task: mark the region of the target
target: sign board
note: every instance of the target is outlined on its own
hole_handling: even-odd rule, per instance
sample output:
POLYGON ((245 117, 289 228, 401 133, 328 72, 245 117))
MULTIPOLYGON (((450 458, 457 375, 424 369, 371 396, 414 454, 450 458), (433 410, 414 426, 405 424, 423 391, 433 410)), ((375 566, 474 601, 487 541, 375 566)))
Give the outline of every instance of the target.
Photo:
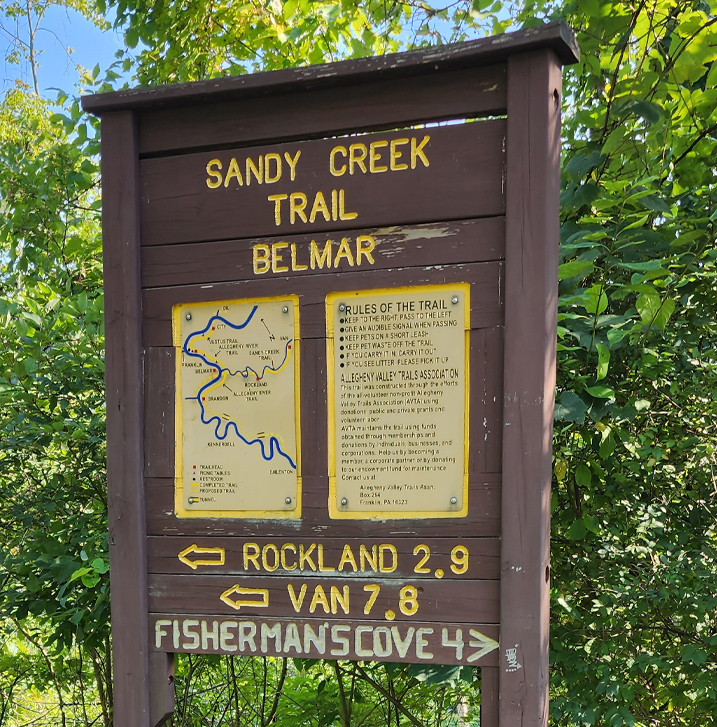
POLYGON ((155 89, 124 91, 84 98, 84 108, 102 116, 111 575, 115 662, 116 725, 157 725, 172 709, 171 656, 177 652, 397 661, 482 667, 482 725, 546 724, 547 682, 549 488, 557 273, 557 209, 561 64, 576 60, 574 40, 565 26, 554 24, 516 34, 413 53, 155 89))

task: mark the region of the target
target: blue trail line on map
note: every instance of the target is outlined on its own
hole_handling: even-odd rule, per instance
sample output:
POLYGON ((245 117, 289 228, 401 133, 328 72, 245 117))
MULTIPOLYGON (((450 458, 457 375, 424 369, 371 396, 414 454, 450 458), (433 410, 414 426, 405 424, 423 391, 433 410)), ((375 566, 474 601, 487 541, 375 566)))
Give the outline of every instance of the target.
POLYGON ((205 390, 215 385, 221 380, 225 373, 232 376, 239 374, 245 379, 249 377, 250 370, 257 380, 261 380, 267 371, 276 372, 284 366, 289 354, 289 348, 293 339, 287 341, 284 359, 278 367, 264 366, 261 375, 249 367, 232 373, 228 368, 221 367, 218 363, 208 360, 203 354, 189 349, 189 341, 196 336, 202 336, 208 332, 215 321, 220 321, 235 330, 240 330, 246 327, 250 322, 259 307, 255 305, 245 321, 240 324, 234 324, 221 316, 217 313, 210 318, 206 326, 201 330, 188 334, 183 347, 184 352, 187 356, 198 358, 207 366, 217 371, 217 376, 200 388, 196 396, 184 397, 188 400, 197 400, 200 407, 202 423, 208 425, 217 420, 214 435, 218 440, 223 441, 228 435, 231 426, 239 438, 247 445, 259 444, 264 461, 271 461, 275 455, 274 450, 288 461, 294 470, 296 465, 290 456, 281 450, 280 444, 277 438, 272 436, 268 439, 269 451, 268 456, 265 447, 265 440, 258 438, 251 440, 246 439, 240 432, 236 423, 232 421, 226 424, 223 435, 218 432, 223 422, 219 416, 213 416, 205 420, 205 409, 202 399, 202 395, 205 390))

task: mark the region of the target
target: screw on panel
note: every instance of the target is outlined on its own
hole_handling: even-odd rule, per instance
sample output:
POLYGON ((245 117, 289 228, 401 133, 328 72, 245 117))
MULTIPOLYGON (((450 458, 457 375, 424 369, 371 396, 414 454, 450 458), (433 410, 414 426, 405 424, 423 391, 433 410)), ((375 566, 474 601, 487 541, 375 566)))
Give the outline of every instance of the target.
POLYGON ((340 303, 338 307, 339 311, 345 311, 346 307, 344 303, 340 303))
POLYGON ((341 505, 343 506, 347 506, 348 502, 347 498, 342 498, 341 501, 341 505))
POLYGON ((289 308, 288 306, 283 306, 282 311, 282 312, 286 314, 289 310, 289 308))
POLYGON ((288 505, 292 503, 292 498, 290 497, 286 497, 285 499, 285 503, 288 505))
POLYGON ((457 503, 457 499, 456 497, 452 497, 450 500, 450 502, 452 505, 456 505, 457 503))
POLYGON ((192 314, 190 313, 188 313, 185 315, 185 319, 188 321, 192 320, 192 314))
POLYGON ((459 301, 459 297, 457 296, 453 296, 451 300, 452 304, 456 305, 459 301))

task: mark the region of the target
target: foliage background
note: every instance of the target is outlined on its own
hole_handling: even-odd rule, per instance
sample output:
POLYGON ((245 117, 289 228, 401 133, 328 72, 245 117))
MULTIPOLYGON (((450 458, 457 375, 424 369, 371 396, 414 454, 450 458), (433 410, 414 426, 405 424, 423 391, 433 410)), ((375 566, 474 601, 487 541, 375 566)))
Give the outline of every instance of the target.
MULTIPOLYGON (((88 92, 112 87, 121 72, 144 84, 174 82, 373 54, 481 36, 561 17, 575 28, 584 56, 565 76, 558 387, 554 447, 551 724, 574 727, 588 725, 663 727, 717 724, 717 547, 715 284, 717 45, 715 0, 472 0, 432 5, 425 2, 273 0, 267 2, 98 0, 71 4, 101 24, 111 16, 128 46, 114 69, 85 73, 81 83, 88 92)), ((105 522, 102 308, 96 120, 82 116, 75 98, 39 99, 37 54, 29 40, 51 1, 0 2, 0 29, 7 35, 26 19, 31 32, 13 43, 9 62, 30 63, 34 85, 5 93, 0 109, 0 653, 0 725, 110 725, 112 705, 105 522)), ((477 723, 478 676, 470 670, 422 670, 361 664, 205 657, 178 661, 176 725, 437 725, 477 723)))

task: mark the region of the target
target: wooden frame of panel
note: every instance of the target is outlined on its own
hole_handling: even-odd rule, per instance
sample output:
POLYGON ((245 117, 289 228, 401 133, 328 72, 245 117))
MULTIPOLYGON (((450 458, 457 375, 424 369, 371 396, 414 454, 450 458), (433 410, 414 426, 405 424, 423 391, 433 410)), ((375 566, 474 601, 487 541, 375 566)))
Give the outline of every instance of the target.
MULTIPOLYGON (((412 53, 163 88, 132 90, 83 98, 84 109, 102 116, 103 217, 106 291, 108 473, 116 725, 144 727, 159 725, 172 710, 171 654, 154 648, 148 632, 149 598, 155 609, 151 624, 167 615, 167 589, 187 577, 170 553, 200 538, 217 545, 241 564, 228 572, 207 566, 200 577, 207 584, 242 573, 241 542, 314 542, 321 531, 327 557, 349 538, 381 543, 392 529, 377 521, 339 522, 341 531, 326 532, 326 412, 321 403, 326 380, 323 295, 328 291, 456 282, 471 283, 470 388, 472 394, 469 517, 449 522, 435 519, 401 522, 400 543, 408 558, 430 535, 437 557, 447 558, 453 543, 471 538, 476 548, 474 583, 489 583, 493 601, 485 615, 501 613, 484 632, 495 639, 499 621, 501 649, 482 660, 482 722, 487 727, 547 724, 547 676, 550 443, 553 397, 557 254, 557 193, 559 154, 560 66, 578 59, 571 31, 558 23, 500 37, 412 53), (257 281, 245 256, 255 241, 271 242, 272 233, 261 226, 236 239, 224 229, 198 243, 164 244, 161 225, 144 240, 141 170, 160 163, 159 158, 324 138, 347 133, 406 128, 419 122, 506 115, 505 207, 464 219, 377 219, 364 227, 400 223, 390 230, 380 228, 386 257, 370 272, 339 269, 312 277, 293 273, 257 281), (314 443, 303 469, 304 504, 301 525, 288 531, 279 521, 186 521, 173 517, 174 405, 174 350, 171 346, 171 306, 179 302, 280 294, 287 289, 302 296, 302 442, 314 443), (291 106, 291 117, 277 112, 291 106)), ((212 619, 231 632, 231 612, 203 613, 189 601, 188 612, 208 619, 207 651, 212 651, 212 619)), ((403 559, 396 572, 420 583, 424 576, 403 559)), ((267 589, 277 587, 287 576, 262 573, 267 589)), ((298 229, 291 239, 300 246, 312 238, 298 229)), ((451 587, 468 587, 471 581, 458 574, 451 587)), ((343 656, 365 658, 365 647, 343 656)), ((322 574, 304 574, 313 585, 322 574)), ((479 592, 468 590, 466 604, 479 592)), ((427 579, 428 591, 439 584, 427 579)))

